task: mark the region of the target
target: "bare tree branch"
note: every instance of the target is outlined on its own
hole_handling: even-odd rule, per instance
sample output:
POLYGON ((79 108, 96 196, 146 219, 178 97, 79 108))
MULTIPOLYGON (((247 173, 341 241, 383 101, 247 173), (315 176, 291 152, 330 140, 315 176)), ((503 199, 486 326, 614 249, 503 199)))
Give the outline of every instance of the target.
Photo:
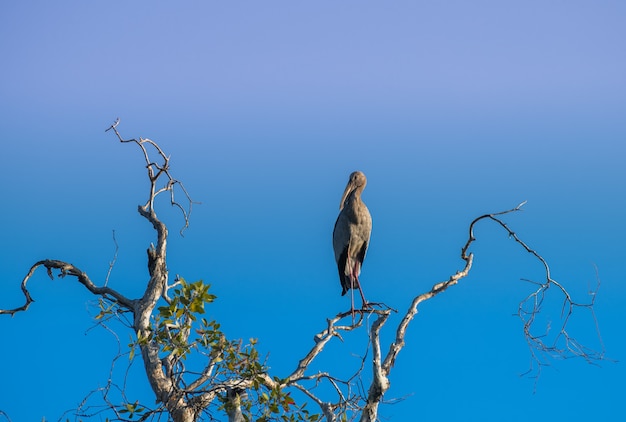
MULTIPOLYGON (((227 413, 230 422, 240 422, 251 419, 250 406, 259 406, 259 420, 270 420, 282 410, 287 413, 294 402, 289 393, 294 391, 316 404, 324 418, 330 422, 359 419, 363 422, 377 422, 379 408, 390 385, 389 376, 405 343, 408 327, 417 314, 420 303, 442 293, 468 275, 475 257, 471 251, 476 224, 484 220, 492 221, 542 265, 545 276, 541 282, 527 280, 535 288, 519 304, 517 313, 523 325, 523 332, 531 353, 531 368, 544 365, 544 356, 580 357, 591 363, 604 359, 604 349, 594 310, 595 298, 600 285, 599 277, 587 303, 576 302, 562 284, 553 279, 547 261, 517 236, 501 218, 505 215, 520 211, 525 202, 509 210, 477 217, 470 224, 468 238, 461 250, 462 269, 413 298, 407 310, 401 315, 389 346, 381 345, 383 328, 397 311, 383 304, 373 303, 362 309, 342 312, 326 320, 325 328, 315 335, 313 344, 286 378, 270 376, 268 366, 259 360, 254 338, 245 346, 241 340, 229 341, 219 329, 219 324, 197 317, 214 298, 202 282, 188 283, 178 277, 170 285, 166 258, 168 230, 157 214, 155 204, 156 197, 169 191, 169 203, 180 211, 184 221, 181 234, 189 225, 193 202, 184 185, 170 174, 170 159, 156 142, 144 138, 124 140, 118 131, 119 118, 106 131, 112 130, 121 143, 135 143, 142 152, 149 183, 148 199, 137 210, 155 229, 155 239, 147 249, 148 282, 141 297, 132 299, 107 286, 118 255, 118 245, 113 231, 115 251, 102 287, 96 286, 86 274, 74 265, 58 260, 40 260, 32 266, 20 285, 26 302, 20 307, 0 310, 0 314, 12 315, 28 309, 33 300, 26 285, 39 266, 45 267, 49 278, 58 269, 58 277, 72 276, 98 299, 100 312, 96 317, 98 324, 108 329, 104 322, 116 317, 132 329, 136 337, 128 353, 121 353, 118 337, 118 355, 113 359, 107 384, 90 392, 75 411, 75 415, 85 418, 111 411, 118 420, 146 419, 167 413, 174 422, 192 422, 207 413, 212 421, 214 408, 227 413), (324 370, 312 371, 313 364, 334 338, 343 341, 342 335, 367 326, 367 346, 357 365, 342 379, 324 370), (140 352, 146 375, 157 400, 155 409, 142 406, 126 397, 126 385, 130 362, 121 384, 113 382, 113 371, 118 359, 128 354, 131 362, 137 348, 140 352), (568 324, 574 311, 579 309, 590 311, 602 350, 597 352, 587 347, 569 332, 568 324), (551 286, 561 299, 561 313, 555 336, 548 336, 549 328, 542 330, 538 319, 551 286), (192 349, 205 361, 189 369, 184 358, 192 349), (104 406, 88 405, 90 397, 100 394, 104 406), (371 375, 363 376, 371 349, 371 375), (175 197, 182 192, 186 201, 184 207, 175 197), (343 323, 350 317, 351 325, 343 323), (120 397, 122 404, 118 403, 114 397, 120 397)), ((299 414, 307 421, 308 410, 299 414)))
POLYGON ((30 269, 24 278, 21 284, 21 288, 26 300, 25 304, 20 307, 8 310, 0 309, 0 314, 8 314, 13 315, 18 312, 27 310, 33 300, 26 286, 30 278, 39 266, 45 266, 48 276, 53 279, 53 275, 52 270, 56 269, 60 270, 58 276, 62 278, 69 275, 76 277, 78 282, 85 286, 91 293, 116 301, 121 306, 129 310, 133 310, 135 302, 116 291, 106 286, 98 287, 91 281, 88 275, 73 265, 62 261, 46 259, 36 262, 30 269))
POLYGON ((189 221, 192 210, 192 206, 195 202, 191 198, 189 194, 182 183, 174 178, 170 173, 169 161, 170 157, 166 155, 157 143, 147 138, 131 139, 127 140, 123 139, 117 129, 121 119, 118 118, 106 131, 113 130, 117 137, 121 143, 136 143, 141 149, 143 154, 150 183, 150 192, 147 202, 141 207, 143 211, 150 214, 154 211, 154 202, 157 196, 164 192, 170 192, 170 204, 181 211, 184 219, 184 225, 180 230, 181 236, 189 225, 189 221), (175 198, 174 188, 178 185, 189 203, 185 209, 175 198), (151 161, 146 145, 151 146, 162 160, 161 164, 151 161), (163 174, 166 178, 165 183, 159 188, 157 182, 163 174))
POLYGON ((571 315, 576 308, 587 308, 591 313, 600 344, 602 344, 597 322, 593 309, 595 297, 599 286, 599 281, 594 290, 590 292, 591 299, 589 303, 583 304, 575 302, 565 288, 551 277, 550 270, 546 260, 517 236, 500 217, 521 210, 525 201, 514 208, 497 213, 481 215, 470 222, 468 239, 461 249, 461 258, 465 263, 463 269, 450 276, 448 280, 436 284, 427 292, 415 297, 397 327, 395 338, 384 358, 381 353, 380 332, 390 315, 390 310, 367 309, 358 311, 360 318, 351 326, 342 327, 335 325, 350 313, 343 313, 328 321, 328 327, 315 337, 315 344, 300 362, 297 368, 288 379, 291 383, 310 397, 322 410, 328 420, 334 420, 336 411, 349 401, 340 393, 340 403, 329 407, 325 401, 313 395, 310 390, 293 382, 306 379, 323 379, 321 375, 304 375, 309 365, 322 351, 327 343, 334 337, 340 337, 340 331, 349 331, 361 326, 365 313, 378 315, 369 332, 372 350, 372 377, 367 395, 364 399, 364 405, 356 408, 361 414, 360 418, 361 422, 373 422, 378 420, 378 405, 383 402, 383 397, 390 385, 388 377, 400 351, 404 347, 407 328, 417 313, 419 304, 445 291, 468 275, 472 267, 474 256, 469 250, 472 244, 476 239, 474 235, 475 227, 481 220, 490 220, 502 227, 511 238, 539 261, 545 270, 546 277, 544 282, 535 284, 539 287, 524 299, 519 305, 519 315, 523 322, 523 332, 531 351, 532 359, 539 365, 543 364, 537 353, 549 353, 563 357, 567 356, 581 357, 591 363, 604 359, 604 351, 596 352, 584 346, 568 333, 566 326, 571 315), (558 335, 551 344, 546 343, 545 335, 535 335, 532 331, 548 288, 553 284, 563 296, 562 314, 563 318, 558 335), (565 346, 557 347, 559 341, 565 346), (329 408, 332 413, 328 414, 329 408))
POLYGON ((115 247, 114 254, 112 260, 109 264, 109 265, 105 279, 104 284, 104 286, 107 286, 109 280, 113 269, 117 260, 119 250, 119 246, 117 242, 115 234, 115 230, 113 230, 112 233, 112 237, 115 247))

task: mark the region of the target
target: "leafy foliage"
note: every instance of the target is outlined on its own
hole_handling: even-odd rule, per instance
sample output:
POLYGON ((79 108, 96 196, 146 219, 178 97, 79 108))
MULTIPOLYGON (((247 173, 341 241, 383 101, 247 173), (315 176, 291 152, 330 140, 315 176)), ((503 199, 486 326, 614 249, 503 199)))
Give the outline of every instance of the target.
MULTIPOLYGON (((195 390, 188 395, 194 396, 217 391, 217 411, 228 411, 233 404, 233 390, 236 395, 236 405, 241 408, 243 420, 260 422, 279 421, 303 421, 314 422, 321 419, 320 415, 310 413, 305 404, 298 405, 288 388, 282 388, 281 380, 277 377, 273 378, 274 389, 268 386, 268 368, 256 348, 257 340, 253 338, 246 343, 239 339, 229 340, 218 322, 204 317, 207 305, 215 300, 216 296, 210 293, 210 285, 201 281, 189 282, 179 277, 168 302, 156 310, 150 332, 146 335, 138 334, 136 339, 129 344, 131 361, 138 347, 152 343, 157 345, 163 362, 169 362, 167 370, 179 388, 186 391, 192 385, 195 390), (198 356, 205 358, 200 371, 189 370, 184 363, 189 360, 194 367, 199 364, 198 356)), ((124 403, 118 412, 131 419, 147 410, 137 403, 124 403)), ((102 301, 97 320, 114 312, 106 303, 102 301)))

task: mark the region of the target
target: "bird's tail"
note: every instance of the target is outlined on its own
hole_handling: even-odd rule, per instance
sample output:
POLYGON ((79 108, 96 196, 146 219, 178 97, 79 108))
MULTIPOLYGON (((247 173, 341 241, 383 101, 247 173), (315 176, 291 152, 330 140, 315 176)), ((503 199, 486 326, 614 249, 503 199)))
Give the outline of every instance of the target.
POLYGON ((352 289, 356 288, 356 284, 355 280, 352 280, 350 275, 340 274, 340 278, 342 289, 342 296, 346 294, 350 289, 352 289))

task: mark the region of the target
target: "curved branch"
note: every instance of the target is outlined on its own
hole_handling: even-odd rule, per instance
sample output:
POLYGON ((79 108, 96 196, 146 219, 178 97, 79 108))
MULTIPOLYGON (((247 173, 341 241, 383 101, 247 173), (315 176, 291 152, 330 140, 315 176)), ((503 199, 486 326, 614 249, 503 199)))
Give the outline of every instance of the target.
POLYGON ((379 336, 380 327, 385 323, 386 317, 380 316, 371 329, 371 335, 373 351, 373 377, 365 406, 362 411, 361 421, 374 422, 377 418, 377 407, 389 385, 387 377, 393 366, 399 352, 404 346, 404 340, 408 326, 411 321, 417 313, 417 309, 420 303, 441 293, 468 275, 473 263, 473 254, 467 252, 475 240, 474 229, 476 224, 485 219, 490 219, 505 229, 509 236, 542 264, 545 272, 545 283, 535 283, 540 286, 536 291, 527 296, 520 304, 518 313, 524 324, 523 331, 530 348, 532 358, 539 366, 543 365, 535 352, 552 352, 564 357, 568 353, 576 357, 582 357, 589 362, 603 359, 604 351, 596 352, 582 345, 569 335, 566 329, 567 322, 576 307, 584 307, 590 309, 601 345, 602 343, 593 309, 596 292, 599 286, 599 281, 594 292, 589 292, 592 298, 589 304, 580 304, 573 301, 568 291, 559 283, 552 279, 549 266, 544 258, 524 242, 501 220, 498 216, 520 211, 526 200, 512 209, 497 213, 480 215, 470 223, 468 239, 461 250, 461 259, 466 262, 464 268, 453 275, 446 281, 434 285, 431 290, 415 297, 396 330, 396 337, 390 346, 384 361, 380 366, 378 359, 380 355, 379 336), (559 332, 552 345, 545 344, 543 335, 532 335, 531 330, 536 316, 539 312, 545 294, 550 285, 555 285, 564 297, 561 314, 563 321, 559 332), (562 339, 566 345, 562 348, 557 347, 557 342, 562 339), (527 312, 525 308, 526 303, 531 303, 531 310, 527 312))
POLYGON ((338 315, 333 318, 327 320, 327 327, 315 336, 314 339, 315 344, 311 349, 299 362, 297 367, 287 378, 287 382, 294 382, 304 377, 304 374, 310 364, 321 352, 329 341, 334 337, 340 337, 339 331, 351 331, 358 327, 362 324, 362 313, 360 314, 361 318, 354 324, 350 326, 334 326, 337 322, 349 315, 351 315, 351 311, 338 314, 338 315))
POLYGON ((466 277, 471 269, 473 261, 473 254, 468 252, 469 247, 476 239, 474 236, 474 228, 477 223, 484 219, 491 219, 497 221, 506 228, 506 225, 496 218, 498 216, 520 211, 526 200, 512 209, 496 213, 482 215, 474 219, 469 226, 469 234, 468 239, 461 250, 461 259, 466 262, 464 268, 453 275, 446 281, 435 284, 428 292, 421 294, 414 298, 409 308, 398 326, 396 333, 396 339, 391 345, 383 364, 383 371, 387 376, 394 363, 397 355, 404 346, 404 339, 408 325, 417 313, 419 304, 443 292, 449 287, 458 283, 462 278, 466 277))
POLYGON ((76 277, 78 282, 85 286, 91 293, 108 299, 115 300, 120 306, 134 312, 135 301, 130 299, 113 289, 107 286, 99 287, 94 284, 90 279, 87 274, 72 264, 57 260, 46 259, 36 262, 30 269, 24 278, 21 284, 21 288, 26 300, 24 305, 20 307, 7 310, 0 309, 0 314, 8 314, 13 315, 18 312, 27 310, 32 302, 34 302, 27 288, 27 283, 36 270, 41 266, 46 268, 48 276, 52 279, 54 278, 52 271, 54 269, 60 270, 58 277, 62 278, 68 275, 76 277))
POLYGON ((304 374, 314 359, 321 353, 328 342, 335 337, 341 339, 341 332, 351 331, 361 326, 365 315, 375 314, 388 316, 393 309, 389 308, 381 309, 375 309, 370 306, 382 306, 379 304, 370 303, 368 308, 352 310, 340 313, 331 319, 327 319, 327 327, 313 337, 315 343, 308 353, 300 360, 296 368, 285 380, 286 384, 307 378, 304 374), (344 318, 358 313, 358 318, 350 325, 335 325, 344 318))
POLYGON ((189 222, 193 204, 198 202, 193 201, 182 183, 174 178, 170 175, 169 163, 170 159, 156 142, 146 138, 132 139, 127 140, 123 139, 117 129, 120 119, 118 118, 106 131, 113 130, 117 137, 121 143, 134 143, 138 145, 142 151, 144 158, 150 182, 150 193, 147 201, 141 208, 147 213, 154 213, 154 202, 157 196, 164 192, 170 192, 170 201, 171 205, 179 209, 183 216, 184 220, 184 224, 180 231, 181 236, 189 226, 189 222), (186 209, 175 199, 174 189, 177 184, 189 203, 186 209), (151 161, 146 145, 151 146, 162 160, 161 164, 151 161), (165 183, 161 187, 157 187, 157 182, 162 175, 166 177, 165 183))
POLYGON ((519 211, 526 201, 511 210, 495 214, 484 215, 474 220, 470 227, 470 239, 463 250, 465 252, 473 240, 473 225, 486 217, 495 222, 505 230, 509 236, 527 252, 540 262, 544 270, 544 281, 540 283, 530 282, 538 286, 536 290, 532 292, 521 301, 518 306, 518 316, 523 324, 523 332, 531 354, 531 367, 526 373, 532 372, 535 364, 539 373, 543 364, 539 354, 555 354, 563 358, 572 357, 581 357, 589 363, 605 359, 604 354, 604 347, 600 333, 598 323, 593 309, 596 295, 600 286, 600 282, 598 276, 595 289, 589 292, 590 299, 589 303, 580 303, 575 301, 565 287, 552 277, 550 266, 544 257, 526 243, 497 216, 515 211, 519 211), (550 286, 555 286, 563 297, 563 301, 560 315, 561 321, 559 330, 550 344, 547 336, 550 326, 539 334, 534 334, 537 317, 540 312, 546 294, 550 286), (596 351, 581 344, 569 334, 566 327, 573 313, 576 308, 585 308, 590 311, 601 350, 596 351), (560 342, 565 343, 559 347, 560 342))
POLYGON ((325 402, 321 400, 310 391, 306 388, 300 385, 301 384, 294 383, 293 386, 302 392, 306 395, 318 405, 322 411, 324 416, 328 422, 336 422, 337 418, 334 412, 335 405, 325 402))

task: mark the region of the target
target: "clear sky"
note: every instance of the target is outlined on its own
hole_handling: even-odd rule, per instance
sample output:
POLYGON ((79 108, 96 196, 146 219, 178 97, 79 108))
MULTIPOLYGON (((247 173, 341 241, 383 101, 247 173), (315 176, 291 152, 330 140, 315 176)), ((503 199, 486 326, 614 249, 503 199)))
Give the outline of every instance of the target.
MULTIPOLYGON (((313 335, 325 327, 325 319, 349 308, 349 298, 341 297, 330 239, 340 197, 351 170, 363 170, 370 180, 363 196, 373 216, 373 235, 361 278, 367 298, 404 311, 413 297, 463 267, 458 257, 470 220, 483 213, 508 209, 528 199, 524 212, 506 218, 515 231, 550 262, 554 276, 584 302, 598 275, 602 283, 595 307, 608 358, 626 360, 623 256, 626 202, 626 3, 619 1, 347 1, 181 2, 75 2, 61 1, 3 2, 0 8, 0 136, 3 189, 0 218, 2 236, 0 308, 22 305, 19 282, 36 259, 53 258, 72 262, 102 283, 115 250, 111 233, 115 230, 120 253, 109 283, 130 296, 137 295, 145 284, 145 249, 153 239, 150 227, 135 211, 147 194, 140 152, 103 131, 119 116, 123 136, 153 138, 171 155, 174 175, 183 181, 197 205, 184 239, 175 232, 181 221, 164 209, 170 228, 169 273, 210 282, 219 300, 208 310, 230 337, 257 337, 275 375, 286 375, 311 346, 313 335)), ((421 306, 390 377, 392 385, 385 399, 405 399, 380 408, 381 420, 503 421, 552 420, 626 420, 624 363, 603 362, 598 368, 576 360, 554 361, 536 380, 518 375, 528 370, 530 357, 516 313, 518 303, 532 288, 522 278, 541 279, 541 267, 501 232, 485 224, 479 227, 473 272, 462 283, 421 306)), ((1 318, 0 409, 16 421, 55 420, 107 381, 110 360, 118 351, 114 335, 93 326, 93 298, 71 279, 50 281, 42 272, 30 282, 35 302, 27 313, 1 318)), ((364 350, 364 329, 324 358, 325 369, 338 371, 364 350)), ((153 399, 139 366, 135 365, 128 384, 133 397, 153 399)), ((593 347, 599 347, 584 313, 572 323, 572 332, 593 347)), ((119 337, 123 351, 131 333, 121 331, 119 337)), ((385 340, 391 334, 396 317, 386 327, 385 340)))

